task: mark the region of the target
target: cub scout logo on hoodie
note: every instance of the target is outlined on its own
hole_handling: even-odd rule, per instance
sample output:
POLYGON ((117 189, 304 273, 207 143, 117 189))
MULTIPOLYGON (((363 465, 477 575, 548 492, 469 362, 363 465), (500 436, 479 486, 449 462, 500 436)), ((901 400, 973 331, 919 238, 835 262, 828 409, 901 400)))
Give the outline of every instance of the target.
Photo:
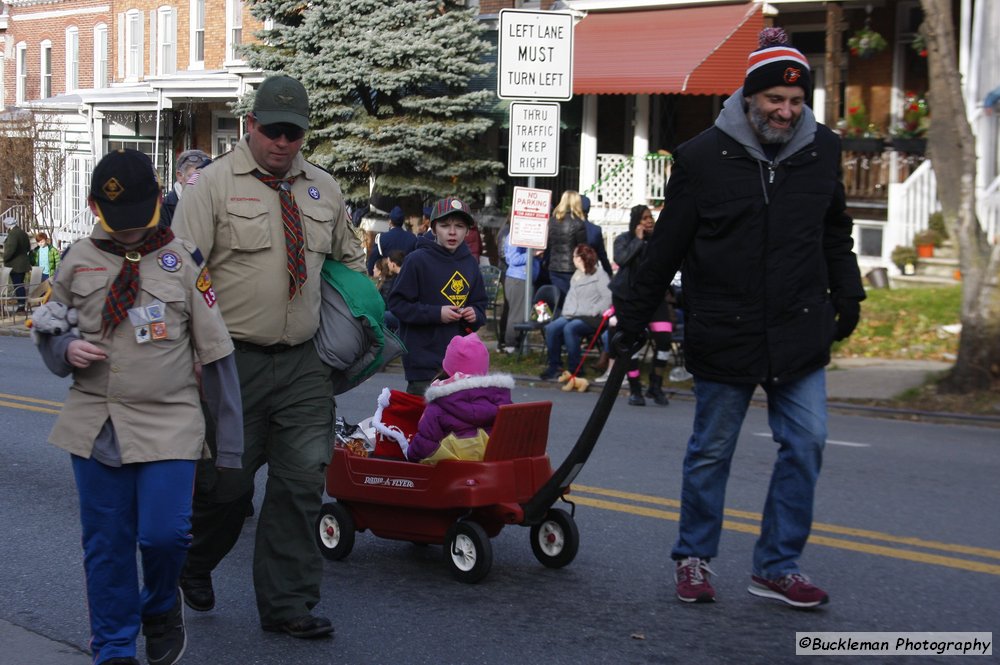
POLYGON ((449 279, 441 291, 442 294, 453 306, 460 307, 464 306, 469 294, 470 286, 468 282, 460 272, 456 271, 449 279))

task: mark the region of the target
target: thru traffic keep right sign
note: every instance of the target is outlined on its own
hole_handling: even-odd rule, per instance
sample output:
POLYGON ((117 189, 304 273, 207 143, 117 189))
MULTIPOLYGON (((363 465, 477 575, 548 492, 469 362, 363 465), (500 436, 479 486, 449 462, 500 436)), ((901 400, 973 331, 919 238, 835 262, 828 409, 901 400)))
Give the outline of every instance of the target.
POLYGON ((539 103, 511 102, 510 107, 508 165, 508 176, 558 176, 559 166, 560 105, 556 103, 539 103))

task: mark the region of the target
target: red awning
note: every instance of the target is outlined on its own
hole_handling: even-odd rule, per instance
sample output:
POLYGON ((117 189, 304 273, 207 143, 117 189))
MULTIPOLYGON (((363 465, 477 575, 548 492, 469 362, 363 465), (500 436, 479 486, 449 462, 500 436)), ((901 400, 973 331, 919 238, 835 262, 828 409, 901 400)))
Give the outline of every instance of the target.
POLYGON ((757 36, 763 25, 760 3, 745 3, 655 10, 599 13, 593 11, 576 25, 574 37, 573 94, 711 94, 728 95, 742 85, 748 54, 758 47, 757 36))

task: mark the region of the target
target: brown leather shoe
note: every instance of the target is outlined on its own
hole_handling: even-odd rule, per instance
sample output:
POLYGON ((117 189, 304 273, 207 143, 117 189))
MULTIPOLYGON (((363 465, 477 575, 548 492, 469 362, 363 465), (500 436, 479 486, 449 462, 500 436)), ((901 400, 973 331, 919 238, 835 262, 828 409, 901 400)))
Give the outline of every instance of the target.
POLYGON ((262 630, 270 632, 283 632, 293 637, 303 639, 309 639, 334 634, 334 628, 328 618, 319 616, 303 615, 287 621, 276 623, 262 623, 262 630))

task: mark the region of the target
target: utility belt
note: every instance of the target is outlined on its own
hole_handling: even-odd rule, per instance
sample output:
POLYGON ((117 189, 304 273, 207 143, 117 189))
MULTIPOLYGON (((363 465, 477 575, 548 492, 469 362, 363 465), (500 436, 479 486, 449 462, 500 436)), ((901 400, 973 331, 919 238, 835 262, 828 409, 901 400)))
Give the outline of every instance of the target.
POLYGON ((237 340, 232 340, 236 350, 247 353, 259 353, 268 355, 272 355, 281 353, 298 348, 302 344, 296 345, 292 345, 279 343, 270 345, 259 345, 248 342, 237 340))

